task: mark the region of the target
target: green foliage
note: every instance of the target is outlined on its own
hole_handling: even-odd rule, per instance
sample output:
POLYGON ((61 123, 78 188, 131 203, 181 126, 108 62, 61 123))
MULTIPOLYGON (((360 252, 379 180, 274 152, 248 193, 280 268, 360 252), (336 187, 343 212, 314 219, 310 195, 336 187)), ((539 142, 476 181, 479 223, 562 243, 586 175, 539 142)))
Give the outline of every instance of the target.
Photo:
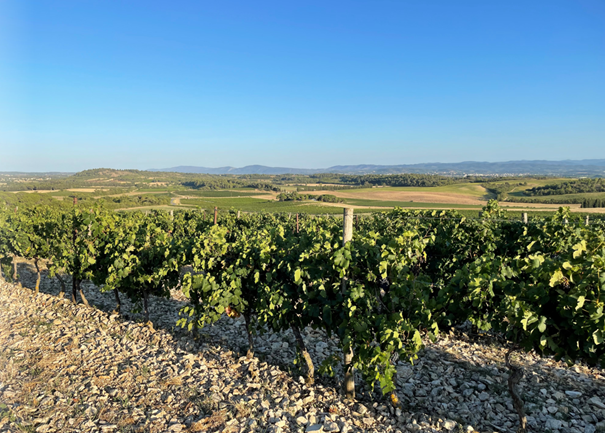
POLYGON ((582 202, 581 208, 598 208, 605 207, 605 200, 600 198, 585 198, 582 202))
POLYGON ((566 194, 586 193, 605 192, 605 180, 602 178, 587 178, 585 179, 579 179, 561 183, 547 185, 539 187, 535 187, 525 191, 525 195, 534 196, 561 195, 566 194))
POLYGON ((283 192, 277 195, 276 199, 279 201, 293 201, 314 200, 324 202, 336 203, 340 203, 344 201, 344 199, 328 194, 319 195, 305 194, 301 194, 298 192, 293 191, 291 192, 283 192))
MULTIPOLYGON (((605 289, 605 222, 596 221, 587 226, 563 208, 550 218, 532 218, 528 225, 508 219, 507 213, 492 200, 484 207, 481 219, 469 219, 454 211, 421 211, 397 209, 356 219, 353 240, 342 246, 342 219, 300 215, 299 222, 285 214, 245 214, 237 218, 235 212, 221 213, 218 225, 214 225, 208 215, 198 211, 135 213, 114 213, 100 207, 90 209, 80 206, 63 211, 46 208, 0 209, 0 253, 4 258, 18 256, 49 259, 52 274, 64 269, 78 281, 92 279, 103 291, 120 290, 136 303, 146 302, 150 295, 167 296, 178 286, 189 300, 177 324, 191 330, 212 324, 225 314, 234 317, 244 314, 252 329, 282 331, 310 326, 335 338, 343 354, 353 350, 353 364, 371 384, 378 384, 385 393, 394 389, 394 355, 413 362, 425 338, 433 338, 439 330, 469 322, 478 329, 487 331, 522 347, 572 362, 578 359, 599 363, 604 355, 605 318, 602 293, 605 289), (192 271, 179 278, 183 266, 191 266, 192 271)), ((333 371, 335 357, 328 357, 322 370, 333 371)))
POLYGON ((572 219, 568 211, 563 209, 551 219, 538 221, 524 228, 516 239, 516 246, 508 249, 508 254, 501 254, 503 239, 496 238, 495 249, 462 266, 441 293, 449 307, 449 319, 458 322, 467 319, 482 330, 493 330, 527 350, 536 350, 546 355, 553 354, 557 359, 564 358, 570 362, 580 358, 595 363, 602 359, 605 347, 602 343, 602 336, 605 331, 605 320, 601 293, 605 288, 605 239, 600 223, 592 227, 564 222, 572 219))
POLYGON ((482 184, 488 191, 495 195, 497 200, 503 200, 507 198, 508 193, 512 191, 517 187, 522 186, 526 186, 527 182, 508 183, 510 182, 496 183, 487 182, 482 184))
MULTIPOLYGON (((457 178, 436 175, 424 174, 420 174, 404 173, 406 174, 384 175, 375 174, 361 175, 326 175, 337 178, 340 183, 351 185, 356 185, 369 187, 374 186, 409 187, 429 187, 442 186, 465 181, 457 178)), ((322 175, 312 175, 311 178, 317 177, 321 178, 322 175)))

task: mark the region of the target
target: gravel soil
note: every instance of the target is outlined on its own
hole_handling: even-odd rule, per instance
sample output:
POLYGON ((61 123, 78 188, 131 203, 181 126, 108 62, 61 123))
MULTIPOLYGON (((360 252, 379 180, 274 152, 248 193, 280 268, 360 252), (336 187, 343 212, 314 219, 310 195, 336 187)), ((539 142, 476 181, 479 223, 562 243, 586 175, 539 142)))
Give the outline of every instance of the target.
MULTIPOLYGON (((437 342, 428 344, 414 364, 397 363, 399 408, 358 380, 358 400, 349 402, 340 395, 338 379, 320 376, 314 386, 307 386, 293 362, 296 356, 292 333, 255 335, 255 358, 244 357, 247 342, 242 319, 226 318, 194 335, 175 327, 179 307, 185 303, 176 291, 171 299, 151 299, 151 322, 146 324, 128 301, 122 299, 122 316, 114 312, 115 300, 111 293, 103 294, 89 282, 83 287, 91 308, 58 296, 60 283, 43 275, 39 296, 34 295, 35 276, 30 263, 19 263, 20 285, 0 283, 0 432, 367 432, 516 432, 518 419, 507 390, 508 371, 503 361, 507 348, 491 340, 461 333, 442 335, 437 342)), ((600 368, 579 364, 572 366, 530 353, 514 356, 514 363, 523 367, 525 373, 520 385, 531 432, 591 433, 605 430, 605 372, 600 368)), ((317 331, 307 329, 302 332, 316 367, 329 355, 339 355, 334 341, 317 331)))

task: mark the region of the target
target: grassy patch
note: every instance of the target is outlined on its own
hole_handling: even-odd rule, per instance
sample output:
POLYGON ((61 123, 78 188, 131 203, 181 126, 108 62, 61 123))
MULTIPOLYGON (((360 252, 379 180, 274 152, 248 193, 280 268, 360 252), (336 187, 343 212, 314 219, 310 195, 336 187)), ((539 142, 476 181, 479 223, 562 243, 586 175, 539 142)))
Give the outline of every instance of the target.
POLYGON ((479 209, 482 207, 475 205, 454 204, 442 203, 433 203, 415 202, 411 201, 407 202, 393 201, 373 200, 367 199, 345 199, 345 203, 348 204, 360 206, 379 207, 411 207, 423 209, 429 209, 436 208, 441 209, 445 208, 450 209, 479 209))
POLYGON ((178 190, 174 187, 170 187, 169 186, 165 187, 157 187, 141 188, 137 188, 136 192, 148 192, 152 193, 157 192, 172 192, 178 190))
POLYGON ((222 209, 236 208, 244 210, 243 207, 250 208, 255 208, 264 203, 266 207, 278 202, 271 200, 262 199, 245 197, 241 198, 232 198, 206 197, 208 198, 184 199, 180 200, 181 204, 188 205, 199 206, 203 208, 209 208, 218 207, 222 209))
POLYGON ((174 192, 182 195, 199 197, 218 198, 233 198, 254 196, 268 193, 265 191, 241 190, 181 190, 174 192))
MULTIPOLYGON (((231 209, 240 210, 244 212, 276 212, 295 213, 318 214, 342 214, 342 208, 347 205, 339 206, 324 206, 312 201, 291 201, 281 202, 274 200, 269 200, 250 198, 232 198, 182 199, 180 203, 192 206, 196 206, 202 209, 209 210, 213 210, 215 206, 222 210, 227 210, 231 209)), ((369 212, 384 211, 384 209, 363 209, 363 212, 369 212)))

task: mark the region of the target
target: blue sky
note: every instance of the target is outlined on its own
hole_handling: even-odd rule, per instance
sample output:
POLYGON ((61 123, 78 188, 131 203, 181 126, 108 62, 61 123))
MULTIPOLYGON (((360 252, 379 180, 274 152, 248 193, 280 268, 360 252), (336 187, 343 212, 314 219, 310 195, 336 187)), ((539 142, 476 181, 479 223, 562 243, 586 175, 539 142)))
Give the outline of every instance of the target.
POLYGON ((181 165, 217 166, 258 164, 300 167, 326 167, 338 164, 387 164, 433 162, 605 158, 605 4, 602 0, 412 1, 229 1, 56 1, 0 0, 0 171, 73 171, 97 167, 145 169, 181 165))

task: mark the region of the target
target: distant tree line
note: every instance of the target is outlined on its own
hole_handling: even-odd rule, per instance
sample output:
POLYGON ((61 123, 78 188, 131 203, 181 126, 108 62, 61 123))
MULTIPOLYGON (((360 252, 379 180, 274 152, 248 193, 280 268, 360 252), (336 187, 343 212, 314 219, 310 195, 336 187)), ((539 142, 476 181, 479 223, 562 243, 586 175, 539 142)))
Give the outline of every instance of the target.
POLYGON ((359 189, 363 186, 349 185, 333 185, 327 184, 325 185, 316 185, 312 186, 304 185, 296 185, 297 191, 301 192, 302 191, 318 191, 325 190, 332 191, 352 189, 359 189))
POLYGON ((217 190, 222 189, 245 188, 249 188, 279 192, 281 189, 277 186, 267 182, 251 181, 243 181, 236 178, 222 177, 215 177, 211 178, 191 181, 181 182, 183 186, 194 189, 198 189, 217 190))
POLYGON ((314 183, 338 183, 348 185, 353 185, 366 187, 379 186, 384 186, 403 187, 407 186, 416 187, 427 187, 448 185, 455 183, 464 182, 464 180, 457 178, 425 174, 407 174, 385 175, 378 175, 374 174, 360 175, 328 174, 310 175, 309 178, 316 181, 314 183))
POLYGON ((600 208, 605 207, 605 199, 596 198, 596 199, 587 198, 582 201, 581 207, 584 208, 600 208))
POLYGON ((293 201, 314 200, 323 202, 336 203, 342 203, 344 200, 341 198, 329 194, 319 195, 305 194, 301 194, 294 192, 284 192, 277 195, 276 199, 279 201, 293 201))
POLYGON ((593 178, 591 179, 581 179, 555 184, 551 184, 539 187, 535 187, 527 190, 524 194, 531 196, 538 196, 559 195, 584 193, 605 192, 605 182, 603 178, 593 178))
POLYGON ((521 197, 509 197, 503 201, 510 202, 520 203, 553 204, 582 204, 584 198, 556 198, 544 199, 521 197))
POLYGON ((171 200, 169 194, 140 194, 142 195, 111 197, 106 197, 100 200, 106 202, 106 207, 110 209, 148 206, 169 205, 171 200))

